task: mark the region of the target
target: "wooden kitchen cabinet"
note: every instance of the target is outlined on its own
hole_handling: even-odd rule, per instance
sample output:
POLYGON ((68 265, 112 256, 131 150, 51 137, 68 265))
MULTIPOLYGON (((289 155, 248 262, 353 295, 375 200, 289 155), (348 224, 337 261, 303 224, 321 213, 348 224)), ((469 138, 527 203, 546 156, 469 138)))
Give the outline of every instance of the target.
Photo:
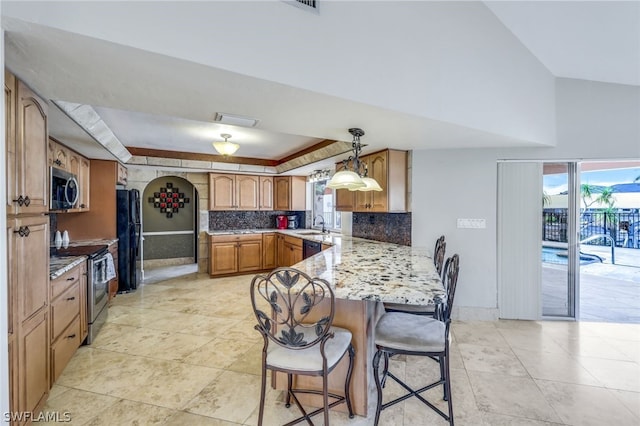
POLYGON ((101 160, 89 160, 90 174, 89 196, 91 208, 81 213, 57 214, 58 229, 66 229, 73 240, 88 239, 117 239, 117 225, 116 186, 118 182, 118 170, 121 166, 117 161, 101 160))
POLYGON ((260 202, 260 176, 210 173, 209 178, 209 210, 259 210, 260 202))
POLYGON ((263 250, 262 261, 262 269, 274 269, 277 265, 277 241, 275 233, 266 233, 262 235, 262 246, 263 250))
POLYGON ((47 104, 22 82, 9 72, 5 70, 5 116, 6 164, 7 214, 39 214, 47 212, 49 203, 48 186, 47 148, 48 136, 47 104))
POLYGON ((50 384, 49 331, 48 310, 41 310, 22 324, 18 337, 18 372, 17 395, 13 395, 17 400, 18 411, 38 413, 40 412, 49 394, 50 384))
POLYGON ((210 236, 210 255, 209 270, 210 276, 228 275, 243 272, 257 271, 262 269, 262 258, 263 254, 262 245, 262 234, 245 234, 241 235, 230 234, 226 235, 214 235, 210 236))
POLYGON ((273 177, 267 176, 259 176, 259 210, 268 211, 273 210, 274 202, 273 177))
MULTIPOLYGON (((336 211, 370 212, 406 212, 407 172, 407 155, 406 151, 388 149, 361 157, 361 161, 367 166, 368 176, 374 178, 384 191, 350 191, 341 189, 336 191, 336 211)), ((343 163, 336 164, 336 170, 343 169, 343 163)))
POLYGON ((302 176, 278 176, 273 178, 274 180, 274 210, 281 210, 285 211, 302 210, 306 210, 306 177, 302 176))
POLYGON ((79 189, 78 200, 75 207, 58 213, 68 213, 85 212, 89 210, 90 206, 90 160, 73 150, 65 146, 61 143, 53 138, 49 137, 48 148, 48 163, 49 165, 66 171, 76 176, 79 189))
POLYGON ((278 233, 277 235, 276 233, 276 257, 277 267, 281 267, 285 265, 285 261, 284 240, 284 235, 278 233))
POLYGON ((50 325, 50 331, 51 386, 56 381, 83 340, 87 329, 86 314, 86 291, 82 286, 86 287, 86 262, 83 262, 51 282, 50 325), (82 322, 84 319, 84 327, 82 322))
POLYGON ((280 266, 291 266, 303 260, 303 240, 300 238, 289 236, 288 235, 284 237, 283 258, 283 264, 280 266))

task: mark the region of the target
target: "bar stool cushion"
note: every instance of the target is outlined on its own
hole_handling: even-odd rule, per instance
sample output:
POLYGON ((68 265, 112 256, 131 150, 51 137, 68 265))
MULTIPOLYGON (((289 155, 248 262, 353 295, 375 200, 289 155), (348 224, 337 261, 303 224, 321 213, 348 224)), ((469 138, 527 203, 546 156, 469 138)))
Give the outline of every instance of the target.
POLYGON ((446 328, 445 323, 430 317, 398 312, 390 312, 383 315, 377 323, 375 331, 375 344, 383 347, 405 351, 414 352, 440 352, 444 351, 446 342, 445 335, 446 328))
POLYGON ((396 303, 384 303, 384 307, 387 312, 397 311, 415 314, 434 314, 435 310, 435 305, 415 305, 396 303))
MULTIPOLYGON (((320 350, 320 345, 316 345, 309 348, 297 350, 284 347, 275 344, 271 344, 268 349, 266 364, 270 367, 309 372, 318 371, 322 371, 322 358, 320 350)), ((327 359, 327 365, 330 370, 339 361, 347 350, 351 342, 352 336, 351 331, 337 327, 330 327, 335 336, 327 340, 325 347, 325 352, 327 359)), ((296 332, 305 334, 304 340, 308 342, 317 338, 313 329, 306 328, 302 329, 298 328, 296 332)))

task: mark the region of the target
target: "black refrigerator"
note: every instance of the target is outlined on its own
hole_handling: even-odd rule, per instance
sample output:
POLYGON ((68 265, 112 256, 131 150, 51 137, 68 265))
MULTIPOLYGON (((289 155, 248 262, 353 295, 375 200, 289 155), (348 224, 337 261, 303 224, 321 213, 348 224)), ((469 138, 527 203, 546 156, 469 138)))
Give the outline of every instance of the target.
POLYGON ((117 226, 118 248, 118 292, 121 293, 135 291, 138 285, 138 273, 136 263, 139 253, 141 228, 140 219, 140 196, 139 191, 135 189, 127 190, 119 189, 117 192, 117 226))

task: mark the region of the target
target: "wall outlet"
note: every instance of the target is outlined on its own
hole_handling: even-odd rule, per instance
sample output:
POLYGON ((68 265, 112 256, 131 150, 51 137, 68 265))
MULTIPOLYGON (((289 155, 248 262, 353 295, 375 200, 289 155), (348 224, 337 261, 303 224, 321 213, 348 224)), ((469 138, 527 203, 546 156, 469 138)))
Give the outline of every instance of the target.
POLYGON ((477 219, 457 218, 457 228, 472 229, 486 229, 486 219, 477 219))

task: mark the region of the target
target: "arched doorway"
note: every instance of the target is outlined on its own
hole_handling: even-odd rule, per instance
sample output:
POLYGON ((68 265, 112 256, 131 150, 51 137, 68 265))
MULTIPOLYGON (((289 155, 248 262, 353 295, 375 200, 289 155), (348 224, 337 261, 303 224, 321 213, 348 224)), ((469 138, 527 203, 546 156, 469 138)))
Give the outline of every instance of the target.
POLYGON ((155 179, 148 183, 143 192, 142 201, 142 238, 141 267, 143 274, 143 283, 148 283, 154 278, 149 274, 144 272, 164 267, 173 267, 177 275, 186 271, 197 272, 198 247, 197 241, 198 219, 198 192, 192 183, 185 179, 175 176, 164 176, 155 179))

